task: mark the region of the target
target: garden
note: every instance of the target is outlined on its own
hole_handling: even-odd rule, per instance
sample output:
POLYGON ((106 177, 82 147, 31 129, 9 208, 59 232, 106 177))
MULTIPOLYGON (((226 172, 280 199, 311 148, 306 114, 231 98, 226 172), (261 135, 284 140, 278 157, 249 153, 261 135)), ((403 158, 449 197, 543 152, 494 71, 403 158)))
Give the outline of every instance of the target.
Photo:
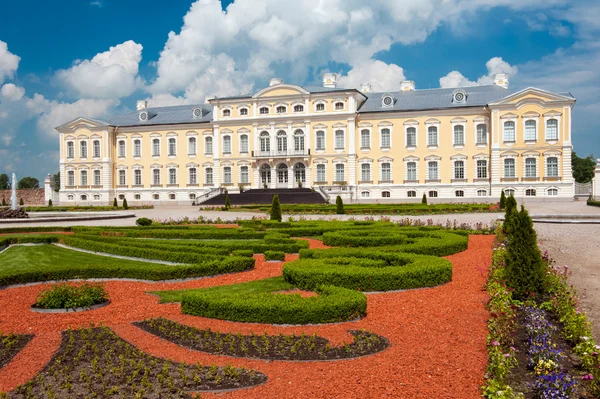
MULTIPOLYGON (((138 227, 35 227, 0 229, 0 378, 0 398, 110 397, 114 398, 267 397, 362 397, 445 398, 518 397, 520 388, 528 398, 538 394, 538 372, 570 372, 559 382, 572 392, 592 395, 598 362, 581 351, 595 348, 584 321, 567 336, 564 319, 572 293, 565 288, 567 300, 556 294, 567 280, 559 271, 523 291, 525 297, 518 296, 506 278, 502 251, 509 252, 512 233, 510 217, 502 230, 487 226, 463 226, 365 220, 333 221, 308 221, 246 220, 234 225, 169 225, 141 220, 138 227), (542 348, 530 356, 523 344, 531 341, 535 347, 550 348, 550 356, 542 348), (540 298, 530 298, 532 287, 545 292, 540 298), (560 354, 555 348, 568 344, 571 350, 560 354)), ((539 255, 543 265, 550 262, 539 255)), ((515 281, 530 279, 519 275, 515 281)))

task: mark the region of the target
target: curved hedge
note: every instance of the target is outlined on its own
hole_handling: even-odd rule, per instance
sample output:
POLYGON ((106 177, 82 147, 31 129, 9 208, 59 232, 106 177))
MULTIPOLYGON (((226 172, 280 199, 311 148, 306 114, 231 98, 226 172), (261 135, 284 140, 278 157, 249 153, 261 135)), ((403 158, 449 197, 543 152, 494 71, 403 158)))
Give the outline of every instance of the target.
POLYGON ((263 292, 243 295, 206 293, 201 291, 185 294, 182 299, 181 304, 182 313, 187 314, 232 321, 250 322, 274 324, 312 324, 338 322, 352 320, 366 315, 367 300, 364 293, 340 287, 322 285, 314 288, 320 296, 304 298, 299 295, 270 293, 263 292))

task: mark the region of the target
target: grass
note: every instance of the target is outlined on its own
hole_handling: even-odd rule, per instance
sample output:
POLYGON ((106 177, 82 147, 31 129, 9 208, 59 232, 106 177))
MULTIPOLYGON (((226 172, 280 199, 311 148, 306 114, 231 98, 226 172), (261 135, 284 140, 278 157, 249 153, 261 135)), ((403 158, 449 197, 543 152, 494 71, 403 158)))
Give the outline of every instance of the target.
POLYGON ((287 282, 281 276, 272 278, 237 284, 212 287, 206 288, 169 291, 155 291, 150 293, 157 295, 160 299, 160 303, 181 302, 182 297, 187 293, 204 292, 214 294, 234 294, 245 295, 259 293, 279 291, 289 290, 295 288, 295 286, 287 282))

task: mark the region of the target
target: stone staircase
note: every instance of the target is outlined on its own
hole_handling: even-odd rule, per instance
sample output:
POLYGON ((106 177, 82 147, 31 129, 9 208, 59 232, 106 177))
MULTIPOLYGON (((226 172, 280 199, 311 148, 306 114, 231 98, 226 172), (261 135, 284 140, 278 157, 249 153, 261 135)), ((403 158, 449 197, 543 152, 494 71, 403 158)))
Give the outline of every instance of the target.
MULTIPOLYGON (((277 194, 281 204, 325 204, 326 202, 321 194, 308 188, 295 188, 291 189, 254 189, 246 191, 240 194, 230 194, 229 196, 231 205, 248 205, 255 204, 260 205, 272 203, 273 196, 277 194)), ((198 205, 205 206, 225 206, 226 194, 220 194, 198 205)))

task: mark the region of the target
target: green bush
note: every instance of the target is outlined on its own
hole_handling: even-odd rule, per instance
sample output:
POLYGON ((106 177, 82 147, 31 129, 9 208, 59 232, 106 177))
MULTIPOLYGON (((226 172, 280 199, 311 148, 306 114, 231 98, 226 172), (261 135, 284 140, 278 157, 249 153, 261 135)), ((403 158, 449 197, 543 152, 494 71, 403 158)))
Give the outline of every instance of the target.
POLYGON ((344 214, 344 206, 342 198, 338 195, 336 198, 336 214, 344 214))
POLYGON ((3 196, 2 198, 2 206, 7 206, 7 203, 5 198, 3 196))
POLYGON ((0 250, 5 248, 10 245, 17 244, 29 243, 40 244, 48 244, 60 241, 59 240, 59 237, 55 235, 16 235, 12 236, 8 235, 6 236, 0 236, 0 250))
POLYGON ((315 288, 319 295, 315 297, 303 298, 299 295, 292 295, 262 292, 253 294, 241 295, 200 291, 184 294, 181 303, 182 313, 204 317, 235 321, 275 324, 313 324, 338 322, 352 320, 366 315, 367 300, 365 295, 360 292, 339 287, 327 286, 320 286, 315 288))
POLYGON ((244 257, 249 257, 249 258, 253 257, 255 251, 243 249, 239 249, 237 250, 233 250, 232 253, 233 256, 244 257))
POLYGON ((49 207, 52 207, 53 205, 52 199, 49 199, 48 204, 49 207))
POLYGON ((128 206, 126 198, 123 198, 123 202, 122 206, 124 210, 127 210, 128 208, 128 206))
POLYGON ((136 221, 136 225, 139 226, 148 226, 152 225, 152 220, 148 218, 142 217, 143 218, 138 218, 136 221))
POLYGON ((422 204, 427 205, 428 201, 427 203, 427 198, 425 193, 424 192, 422 198, 421 202, 422 204))
POLYGON ((72 227, 65 227, 43 226, 28 226, 26 227, 12 227, 0 228, 0 234, 18 233, 25 232, 68 232, 72 231, 72 227))
POLYGON ((115 197, 113 201, 113 207, 116 208, 118 207, 117 198, 115 197))
POLYGON ((19 205, 22 206, 24 205, 24 201, 23 198, 20 198, 19 205))
POLYGON ((590 206, 595 206, 600 207, 600 201, 592 200, 594 199, 590 198, 587 201, 587 205, 590 206))
POLYGON ((504 210, 506 206, 506 198, 504 190, 501 190, 501 193, 499 205, 499 209, 504 210))
POLYGON ((36 302, 34 306, 38 308, 47 309, 87 308, 94 305, 103 303, 108 300, 108 294, 103 284, 95 283, 85 283, 82 285, 73 285, 66 283, 55 284, 50 287, 43 290, 38 294, 36 302))
POLYGON ((285 258, 285 253, 282 251, 278 251, 268 250, 264 252, 265 258, 266 261, 274 260, 283 261, 285 258))
POLYGON ((229 210, 231 207, 231 205, 229 195, 226 195, 225 208, 225 210, 229 210))
POLYGON ((270 213, 270 220, 272 221, 276 221, 280 222, 282 221, 282 217, 280 203, 278 196, 279 195, 274 195, 273 198, 270 213))

